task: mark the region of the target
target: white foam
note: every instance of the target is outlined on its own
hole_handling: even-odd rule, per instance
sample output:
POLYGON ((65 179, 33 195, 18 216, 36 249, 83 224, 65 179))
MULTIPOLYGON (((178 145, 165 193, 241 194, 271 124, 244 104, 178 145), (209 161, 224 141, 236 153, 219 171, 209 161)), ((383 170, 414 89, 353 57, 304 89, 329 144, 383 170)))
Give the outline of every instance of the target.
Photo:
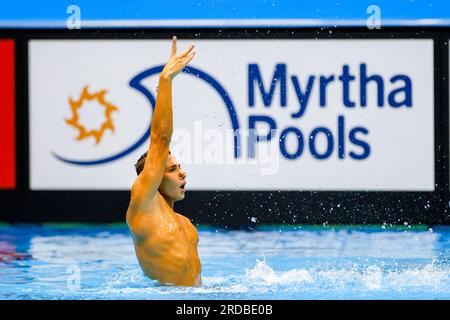
POLYGON ((437 266, 434 261, 424 266, 399 270, 395 270, 383 269, 383 265, 370 265, 368 266, 356 265, 349 267, 322 269, 315 268, 311 269, 293 269, 286 271, 276 271, 263 260, 258 260, 254 268, 245 270, 245 278, 242 280, 250 286, 258 288, 258 285, 277 284, 288 286, 299 283, 304 284, 304 287, 309 289, 318 288, 329 290, 336 290, 343 287, 347 291, 359 291, 363 290, 374 291, 409 291, 414 288, 425 287, 432 291, 448 291, 443 286, 450 278, 450 268, 443 266, 437 266))
POLYGON ((367 272, 363 273, 361 279, 365 286, 370 290, 379 290, 382 286, 382 278, 383 276, 381 268, 378 266, 369 266, 366 271, 367 272))
POLYGON ((295 269, 284 272, 276 272, 263 260, 257 260, 256 266, 252 269, 246 271, 246 277, 251 280, 256 281, 260 281, 264 282, 268 284, 280 284, 302 282, 312 282, 313 279, 307 270, 301 270, 295 269))

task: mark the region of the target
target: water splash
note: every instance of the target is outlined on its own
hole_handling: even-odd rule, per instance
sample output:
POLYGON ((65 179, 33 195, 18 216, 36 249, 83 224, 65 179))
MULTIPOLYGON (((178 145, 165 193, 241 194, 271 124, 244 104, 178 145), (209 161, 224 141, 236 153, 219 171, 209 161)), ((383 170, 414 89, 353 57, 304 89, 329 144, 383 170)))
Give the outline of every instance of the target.
POLYGON ((423 290, 437 292, 447 292, 446 284, 450 279, 450 269, 447 264, 440 265, 434 260, 430 263, 423 266, 413 267, 396 270, 388 266, 378 265, 358 265, 338 267, 332 267, 322 268, 314 267, 310 269, 293 269, 286 271, 275 271, 265 260, 257 260, 256 264, 254 268, 245 270, 245 277, 241 280, 254 288, 263 285, 280 285, 287 287, 298 284, 302 284, 304 289, 315 290, 323 290, 332 291, 343 290, 358 292, 366 291, 373 292, 382 292, 386 291, 397 292, 403 292, 419 290, 423 290))
MULTIPOLYGON (((164 286, 144 276, 138 264, 127 229, 102 231, 77 229, 70 232, 45 228, 29 237, 30 230, 19 229, 23 237, 14 238, 4 230, 3 240, 17 249, 7 251, 29 253, 33 258, 0 263, 0 276, 2 283, 0 290, 0 299, 215 299, 449 299, 450 292, 450 230, 439 227, 432 232, 396 232, 385 230, 366 232, 362 230, 300 230, 280 233, 277 229, 256 232, 200 230, 199 252, 202 262, 202 287, 164 286), (70 291, 67 287, 67 267, 73 264, 80 267, 81 275, 81 286, 80 290, 70 291)), ((11 234, 18 235, 18 230, 12 229, 11 234)))
POLYGON ((299 270, 295 269, 284 272, 276 272, 268 265, 265 260, 257 260, 256 266, 252 269, 248 270, 249 269, 245 270, 247 278, 252 281, 261 281, 268 284, 285 284, 299 282, 313 282, 313 279, 307 270, 299 270))

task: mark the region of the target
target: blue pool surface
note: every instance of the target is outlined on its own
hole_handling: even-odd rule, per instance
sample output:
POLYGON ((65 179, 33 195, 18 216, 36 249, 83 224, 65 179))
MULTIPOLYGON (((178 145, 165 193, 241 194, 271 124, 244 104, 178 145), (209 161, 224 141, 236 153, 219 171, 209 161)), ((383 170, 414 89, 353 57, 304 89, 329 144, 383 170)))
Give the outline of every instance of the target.
POLYGON ((296 299, 450 299, 450 227, 404 226, 398 227, 384 226, 282 226, 262 227, 252 231, 230 231, 204 226, 199 227, 199 253, 202 264, 203 287, 164 286, 144 276, 137 262, 129 232, 125 224, 105 225, 67 225, 49 224, 40 226, 34 225, 0 225, 0 299, 248 299, 289 300, 296 299))

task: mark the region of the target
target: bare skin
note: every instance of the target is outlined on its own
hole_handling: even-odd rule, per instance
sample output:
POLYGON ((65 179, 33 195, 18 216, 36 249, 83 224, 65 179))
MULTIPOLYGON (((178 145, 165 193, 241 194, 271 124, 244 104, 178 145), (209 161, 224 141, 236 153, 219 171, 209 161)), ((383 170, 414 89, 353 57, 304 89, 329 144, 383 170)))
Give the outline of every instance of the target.
POLYGON ((197 246, 199 241, 197 231, 189 219, 173 210, 174 202, 184 199, 185 195, 186 174, 182 169, 175 157, 168 153, 173 129, 172 98, 172 80, 193 58, 195 54, 191 45, 183 54, 177 55, 176 37, 172 38, 172 51, 169 59, 160 75, 157 98, 152 122, 150 144, 143 169, 132 186, 130 203, 126 215, 126 220, 131 232, 138 261, 145 275, 162 283, 180 286, 193 286, 201 284, 201 265, 198 255, 197 246))

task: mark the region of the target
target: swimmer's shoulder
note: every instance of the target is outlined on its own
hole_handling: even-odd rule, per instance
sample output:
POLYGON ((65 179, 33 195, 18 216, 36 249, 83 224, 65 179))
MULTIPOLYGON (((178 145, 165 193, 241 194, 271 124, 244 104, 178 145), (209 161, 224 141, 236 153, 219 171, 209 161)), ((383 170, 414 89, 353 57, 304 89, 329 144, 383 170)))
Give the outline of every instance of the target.
POLYGON ((193 227, 193 225, 190 219, 183 215, 179 213, 175 212, 176 215, 180 222, 180 223, 188 225, 192 225, 193 227))
POLYGON ((145 183, 141 179, 137 178, 133 184, 130 191, 130 207, 140 210, 142 209, 151 208, 158 204, 158 202, 162 196, 160 194, 158 190, 156 193, 149 192, 149 191, 145 183))
POLYGON ((176 214, 179 220, 180 225, 183 225, 184 227, 185 232, 188 232, 198 243, 198 233, 196 228, 189 218, 186 217, 181 214, 177 213, 176 214))
POLYGON ((154 198, 150 199, 143 200, 139 197, 135 197, 131 196, 130 202, 126 214, 126 221, 132 232, 134 232, 142 229, 146 230, 154 224, 157 225, 157 222, 161 220, 159 217, 163 214, 164 207, 162 203, 163 199, 161 195, 157 191, 157 194, 154 198))

